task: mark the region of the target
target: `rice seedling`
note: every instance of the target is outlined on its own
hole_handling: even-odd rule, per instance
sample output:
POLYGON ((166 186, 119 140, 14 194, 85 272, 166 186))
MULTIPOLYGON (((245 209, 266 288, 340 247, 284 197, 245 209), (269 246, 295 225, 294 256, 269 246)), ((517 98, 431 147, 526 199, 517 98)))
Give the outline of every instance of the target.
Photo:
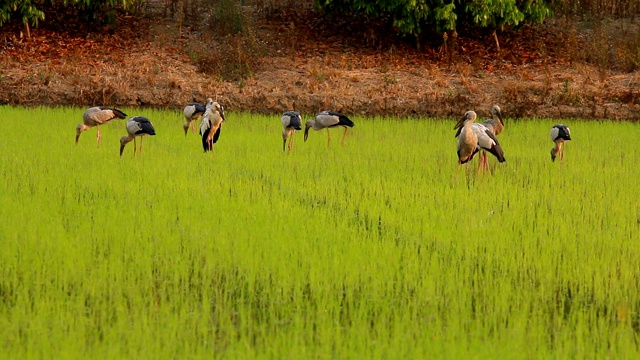
POLYGON ((184 135, 180 111, 123 109, 127 114, 149 117, 158 135, 144 139, 144 154, 134 157, 131 148, 119 157, 119 138, 126 134, 123 121, 116 120, 102 127, 102 143, 97 145, 91 129, 74 145, 74 129, 84 109, 64 108, 21 108, 0 106, 0 340, 0 350, 9 358, 73 357, 200 358, 306 358, 612 357, 637 357, 640 322, 638 297, 640 206, 634 195, 640 190, 635 141, 640 134, 636 124, 621 122, 583 122, 566 120, 575 139, 567 144, 564 162, 551 162, 549 130, 558 120, 509 121, 500 139, 507 162, 499 164, 491 157, 492 174, 477 173, 475 159, 468 177, 458 168, 452 119, 352 118, 356 124, 342 147, 336 140, 328 148, 324 131, 311 133, 306 143, 298 132, 294 152, 283 152, 280 117, 227 112, 222 134, 212 153, 203 153, 200 139, 191 133, 184 135))

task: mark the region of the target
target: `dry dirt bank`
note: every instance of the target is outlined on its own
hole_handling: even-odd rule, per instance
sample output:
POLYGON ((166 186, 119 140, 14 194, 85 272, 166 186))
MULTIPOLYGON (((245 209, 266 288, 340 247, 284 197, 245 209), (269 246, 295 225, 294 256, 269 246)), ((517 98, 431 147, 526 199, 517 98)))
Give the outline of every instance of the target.
MULTIPOLYGON (((491 104, 499 103, 508 117, 597 118, 636 120, 640 118, 640 74, 606 71, 582 64, 571 64, 561 60, 541 61, 539 57, 525 61, 510 61, 507 56, 498 61, 475 62, 472 55, 455 62, 434 61, 442 49, 421 52, 409 51, 401 45, 379 50, 348 46, 348 42, 334 37, 321 42, 310 35, 292 36, 288 26, 273 24, 263 27, 265 34, 261 39, 270 51, 255 62, 254 76, 241 81, 222 81, 217 77, 199 72, 192 49, 202 46, 216 47, 223 41, 185 28, 180 30, 171 22, 124 18, 119 20, 126 25, 116 31, 71 35, 47 29, 34 29, 30 40, 19 36, 19 28, 7 28, 0 35, 0 103, 31 106, 44 104, 86 106, 100 104, 119 106, 150 106, 180 109, 194 98, 200 101, 209 96, 218 98, 228 109, 272 113, 294 109, 310 114, 327 108, 351 114, 413 116, 456 116, 469 109, 475 109, 482 115, 487 115, 491 104)), ((505 39, 503 47, 508 51, 517 47, 516 40, 505 39)))

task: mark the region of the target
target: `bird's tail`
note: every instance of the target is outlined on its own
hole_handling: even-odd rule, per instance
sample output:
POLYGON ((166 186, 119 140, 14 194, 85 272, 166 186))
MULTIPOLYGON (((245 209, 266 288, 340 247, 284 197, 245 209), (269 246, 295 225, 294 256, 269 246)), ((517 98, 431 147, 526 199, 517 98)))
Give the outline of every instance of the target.
POLYGON ((127 116, 127 114, 126 114, 120 110, 114 108, 112 110, 115 116, 120 119, 125 119, 127 116))
POLYGON ((500 145, 499 144, 495 144, 489 151, 491 153, 497 158, 500 163, 501 161, 501 163, 506 161, 503 151, 500 145))
POLYGON ((339 125, 344 126, 350 127, 354 127, 355 123, 354 125, 353 121, 346 116, 345 115, 341 115, 340 117, 339 115, 339 125))

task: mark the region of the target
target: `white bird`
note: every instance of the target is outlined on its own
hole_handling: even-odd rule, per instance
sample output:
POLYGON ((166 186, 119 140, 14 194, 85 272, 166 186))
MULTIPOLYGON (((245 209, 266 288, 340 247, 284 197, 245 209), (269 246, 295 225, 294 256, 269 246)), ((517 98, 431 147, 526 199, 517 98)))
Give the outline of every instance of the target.
MULTIPOLYGON (((310 128, 312 128, 317 131, 328 128, 342 126, 345 130, 341 141, 343 144, 348 128, 354 126, 354 123, 346 116, 340 113, 332 111, 322 111, 316 115, 315 121, 311 119, 307 121, 305 126, 304 141, 306 141, 308 137, 308 133, 310 128)), ((328 144, 330 144, 331 137, 328 129, 327 129, 328 139, 328 144)))
POLYGON ((192 102, 188 103, 184 109, 184 114, 186 121, 183 127, 186 136, 189 128, 191 127, 193 132, 195 133, 195 125, 194 121, 202 117, 206 110, 206 105, 214 101, 210 98, 207 99, 207 104, 203 105, 196 102, 192 102))
POLYGON ((151 122, 145 117, 139 116, 135 116, 126 121, 126 128, 128 135, 121 138, 120 141, 120 156, 122 156, 125 146, 125 145, 133 140, 134 142, 134 157, 137 149, 135 138, 140 136, 140 153, 142 153, 142 142, 143 136, 149 135, 151 136, 155 135, 155 130, 151 122))
POLYGON ((224 107, 218 103, 212 101, 208 104, 200 126, 200 134, 202 137, 202 143, 205 152, 213 150, 213 145, 218 141, 220 134, 222 122, 225 120, 224 107))
POLYGON ((551 150, 551 158, 554 162, 556 157, 559 153, 560 160, 562 160, 564 155, 564 151, 563 146, 565 141, 570 141, 571 139, 570 129, 566 125, 562 124, 557 124, 552 127, 550 134, 551 140, 556 144, 551 150))
POLYGON ((106 107, 91 107, 84 112, 83 117, 83 124, 77 124, 75 141, 77 145, 81 133, 88 130, 93 127, 97 127, 97 142, 99 143, 101 139, 101 133, 99 127, 99 125, 107 123, 114 119, 125 119, 127 115, 118 109, 106 107))
POLYGON ((295 130, 300 130, 303 128, 301 127, 302 119, 300 113, 292 111, 286 111, 281 119, 284 129, 282 133, 283 141, 283 151, 285 151, 286 144, 289 137, 291 138, 289 142, 288 150, 291 151, 293 146, 295 130))
POLYGON ((458 149, 459 164, 463 164, 469 162, 479 150, 484 150, 494 155, 500 163, 505 161, 503 151, 494 135, 482 124, 478 124, 474 123, 477 116, 474 111, 467 111, 464 116, 460 119, 454 127, 454 129, 459 129, 458 136, 458 149))

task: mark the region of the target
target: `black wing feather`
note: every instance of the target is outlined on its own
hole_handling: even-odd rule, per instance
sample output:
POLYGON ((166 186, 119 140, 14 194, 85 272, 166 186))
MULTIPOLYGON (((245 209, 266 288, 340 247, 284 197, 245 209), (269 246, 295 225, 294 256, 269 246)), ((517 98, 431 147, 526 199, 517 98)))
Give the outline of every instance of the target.
POLYGON ((188 103, 187 106, 194 106, 195 110, 192 116, 198 114, 202 113, 203 114, 206 110, 205 106, 202 105, 202 104, 195 102, 190 102, 192 103, 188 103))
POLYGON ((328 114, 332 116, 337 116, 339 120, 338 123, 330 127, 339 126, 354 127, 354 125, 353 121, 346 116, 338 112, 332 111, 327 111, 328 114))
POLYGON ((149 120, 147 118, 139 116, 132 119, 138 123, 141 129, 135 132, 136 135, 140 134, 155 135, 155 130, 153 126, 149 120))
POLYGON ((128 116, 125 113, 118 109, 107 107, 99 107, 101 111, 102 110, 111 110, 116 118, 123 119, 124 119, 128 116))
POLYGON ((207 140, 207 138, 211 130, 211 128, 209 128, 205 130, 204 134, 202 134, 202 143, 204 151, 206 152, 210 150, 211 150, 208 145, 207 140))
POLYGON ((496 137, 487 129, 485 132, 494 142, 495 144, 489 149, 484 149, 494 155, 499 160, 497 161, 502 162, 507 161, 505 160, 503 151, 496 137))

